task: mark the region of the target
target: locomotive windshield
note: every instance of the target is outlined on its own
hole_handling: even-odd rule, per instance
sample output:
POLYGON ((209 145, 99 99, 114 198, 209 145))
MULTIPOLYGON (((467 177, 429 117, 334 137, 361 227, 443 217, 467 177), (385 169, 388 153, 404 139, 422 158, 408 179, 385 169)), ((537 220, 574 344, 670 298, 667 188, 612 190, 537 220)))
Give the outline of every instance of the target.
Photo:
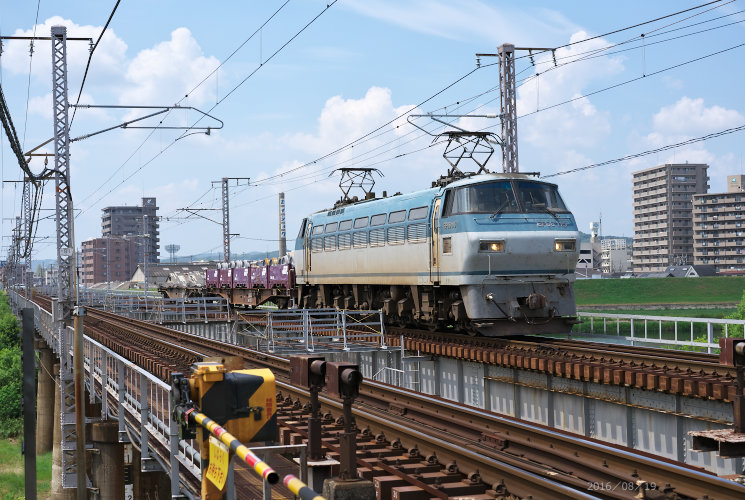
POLYGON ((566 207, 558 192, 556 186, 539 182, 523 181, 506 181, 489 182, 460 187, 455 189, 446 196, 444 215, 480 213, 496 214, 503 213, 568 212, 566 207))
POLYGON ((567 209, 557 190, 556 186, 542 183, 525 181, 515 181, 519 200, 525 212, 531 212, 547 210, 553 212, 567 212, 567 209))

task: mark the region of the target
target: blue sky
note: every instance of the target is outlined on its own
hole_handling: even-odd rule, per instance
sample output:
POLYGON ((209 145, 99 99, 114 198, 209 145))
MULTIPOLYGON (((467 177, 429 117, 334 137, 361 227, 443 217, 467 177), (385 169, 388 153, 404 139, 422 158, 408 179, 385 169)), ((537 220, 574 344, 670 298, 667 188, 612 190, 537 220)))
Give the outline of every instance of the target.
MULTIPOLYGON (((476 68, 476 52, 493 52, 504 41, 520 46, 559 47, 702 4, 688 1, 558 2, 340 0, 326 10, 326 2, 311 0, 218 3, 123 0, 93 57, 81 104, 164 105, 179 103, 210 111, 226 125, 209 136, 196 134, 174 141, 183 131, 117 130, 72 144, 71 185, 76 209, 76 242, 100 235, 100 209, 110 205, 137 204, 142 196, 156 196, 161 210, 161 244, 181 244, 180 255, 221 251, 221 227, 177 210, 184 207, 220 208, 220 194, 210 183, 224 176, 252 178, 252 184, 231 189, 231 232, 241 234, 232 243, 233 252, 274 250, 277 236, 277 192, 286 191, 289 235, 294 236, 304 214, 331 206, 339 196, 336 178, 328 175, 337 166, 372 166, 383 171, 375 191, 404 192, 425 188, 446 169, 441 145, 429 147, 432 139, 399 118, 358 144, 310 165, 305 165, 363 136, 436 94, 414 112, 498 113, 497 66, 484 66, 443 92, 437 93, 476 68), (185 97, 279 8, 280 12, 221 67, 185 97), (323 10, 323 14, 267 63, 269 57, 323 10)), ((727 1, 557 50, 557 68, 549 56, 519 59, 518 128, 520 169, 548 174, 597 163, 745 124, 744 72, 745 39, 745 2, 727 1), (704 59, 656 74, 652 73, 698 58, 704 59), (651 75, 603 92, 595 92, 645 75, 651 75), (594 50, 595 58, 576 61, 594 50)), ((726 174, 743 172, 745 131, 697 144, 579 173, 554 177, 583 231, 602 215, 603 233, 632 236, 631 172, 668 161, 709 163, 711 191, 724 191, 726 174)), ((28 42, 5 42, 0 62, 3 89, 25 151, 52 137, 50 42, 37 42, 30 61, 28 42)), ((41 2, 35 34, 48 36, 50 25, 65 24, 70 36, 98 36, 115 1, 41 2)), ((37 2, 0 0, 0 32, 4 35, 33 34, 37 2)), ((70 131, 73 138, 141 115, 141 110, 79 110, 70 131)), ((88 51, 87 43, 69 42, 70 100, 77 96, 88 51)), ((19 213, 21 188, 5 183, 2 192, 2 235, 10 234, 10 218, 19 213)), ((54 258, 53 220, 41 221, 37 235, 51 237, 37 244, 34 258, 54 258)), ((3 180, 19 179, 20 171, 3 135, 1 154, 3 180)), ((193 125, 196 112, 175 111, 167 115, 166 126, 193 125)), ((495 119, 461 119, 462 126, 500 131, 495 119)), ((45 209, 53 206, 53 187, 46 189, 45 209)), ((497 153, 489 166, 500 171, 502 161, 497 153)), ((201 213, 218 221, 219 211, 201 213)), ((30 166, 37 172, 42 166, 38 158, 30 166)))

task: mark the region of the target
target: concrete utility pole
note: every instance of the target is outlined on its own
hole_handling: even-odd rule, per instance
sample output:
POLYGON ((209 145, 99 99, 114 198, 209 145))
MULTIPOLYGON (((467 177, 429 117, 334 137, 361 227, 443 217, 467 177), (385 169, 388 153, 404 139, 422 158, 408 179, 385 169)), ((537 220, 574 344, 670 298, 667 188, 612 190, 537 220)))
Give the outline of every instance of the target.
POLYGON ((222 197, 222 217, 223 239, 223 258, 224 262, 230 262, 231 258, 230 243, 230 238, 233 234, 230 233, 229 220, 229 184, 231 180, 235 180, 238 186, 240 181, 250 182, 250 178, 246 177, 224 177, 219 181, 213 181, 213 185, 217 183, 221 183, 222 197))
POLYGON ((106 267, 107 289, 107 299, 104 304, 106 305, 110 299, 111 291, 110 268, 110 243, 111 235, 109 234, 107 238, 106 261, 106 267))
POLYGON ((286 223, 285 219, 286 215, 285 210, 286 207, 284 193, 282 192, 278 194, 279 208, 279 257, 285 256, 287 252, 286 241, 286 223))
POLYGON ((143 242, 144 247, 143 250, 144 278, 145 300, 145 314, 149 313, 148 312, 148 304, 149 282, 148 276, 149 272, 148 259, 149 261, 149 238, 150 234, 149 229, 146 233, 146 228, 150 229, 148 225, 148 215, 144 214, 143 217, 143 226, 142 230, 143 242))
POLYGON ((222 215, 223 237, 223 255, 225 263, 230 261, 230 242, 229 219, 229 191, 228 178, 222 178, 222 215))

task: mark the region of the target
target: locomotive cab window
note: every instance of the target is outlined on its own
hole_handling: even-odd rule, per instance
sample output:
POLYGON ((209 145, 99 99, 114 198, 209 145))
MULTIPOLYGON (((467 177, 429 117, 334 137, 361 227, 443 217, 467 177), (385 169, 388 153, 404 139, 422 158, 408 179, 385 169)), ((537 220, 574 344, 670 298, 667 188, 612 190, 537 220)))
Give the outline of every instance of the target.
POLYGON ((447 217, 452 214, 453 202, 453 198, 454 198, 452 190, 447 190, 444 196, 444 200, 442 212, 442 218, 447 217))
POLYGON ((425 206, 423 207, 414 208, 409 211, 408 221, 426 219, 429 209, 430 208, 425 206))
POLYGON ((352 228, 352 221, 351 219, 349 220, 341 221, 339 224, 339 231, 344 231, 348 230, 352 228))
POLYGON ((366 217, 359 217, 361 218, 356 218, 354 222, 354 228, 356 229, 363 228, 367 227, 368 222, 368 218, 366 217))
POLYGON ((536 182, 520 181, 516 183, 519 198, 523 207, 526 212, 548 212, 553 213, 560 212, 564 213, 568 211, 558 192, 558 188, 554 185, 536 182))
POLYGON ((373 215, 370 220, 370 226, 376 226, 385 224, 386 219, 387 215, 385 214, 376 214, 378 215, 373 215))
POLYGON ((452 200, 446 200, 446 205, 447 214, 462 214, 475 213, 494 214, 514 212, 519 212, 517 201, 510 181, 497 181, 478 184, 456 188, 452 194, 452 200))
POLYGON ((338 224, 339 223, 336 222, 332 223, 326 224, 325 229, 325 233, 331 233, 336 232, 338 224))
POLYGON ((318 225, 313 227, 312 232, 313 235, 318 235, 323 233, 324 227, 323 225, 318 225))
POLYGON ((391 212, 389 215, 388 220, 389 224, 392 223, 396 223, 403 222, 405 219, 406 215, 406 211, 405 210, 401 210, 399 211, 391 212))

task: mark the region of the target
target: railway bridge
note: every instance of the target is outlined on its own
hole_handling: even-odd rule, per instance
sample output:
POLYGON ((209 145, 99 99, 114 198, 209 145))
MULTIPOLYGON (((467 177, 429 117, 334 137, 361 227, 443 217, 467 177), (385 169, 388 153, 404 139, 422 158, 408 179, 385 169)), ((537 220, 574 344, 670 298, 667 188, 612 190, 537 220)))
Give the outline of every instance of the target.
MULTIPOLYGON (((182 320, 166 326, 143 322, 91 308, 85 318, 84 361, 90 466, 87 486, 93 497, 120 498, 125 488, 136 498, 199 498, 204 474, 198 442, 179 433, 179 423, 174 419, 171 377, 175 372, 189 373, 194 363, 214 358, 241 367, 270 368, 276 376, 276 408, 280 442, 253 447, 251 452, 280 475, 297 481, 271 487, 249 462, 232 457, 227 480, 227 498, 292 498, 302 483, 331 498, 344 498, 352 491, 356 497, 398 498, 741 498, 745 489, 738 481, 743 468, 742 458, 727 458, 692 450, 686 431, 732 427, 732 402, 736 389, 733 372, 709 355, 679 355, 648 350, 645 358, 631 348, 593 348, 575 342, 554 340, 540 345, 526 341, 452 338, 448 336, 398 331, 376 332, 359 328, 355 340, 309 343, 308 338, 281 339, 282 323, 258 336, 225 325, 226 321, 193 323, 182 320), (309 456, 306 444, 312 431, 312 393, 291 379, 289 358, 302 350, 329 361, 356 366, 365 377, 351 416, 344 414, 345 402, 322 390, 319 396, 322 457, 309 456), (345 455, 344 436, 352 419, 356 454, 345 455), (329 481, 324 491, 322 481, 352 470, 359 481, 329 481)), ((48 397, 61 387, 51 377, 54 357, 71 356, 72 328, 59 332, 53 326, 53 301, 39 296, 32 302, 11 291, 13 310, 33 315, 40 360, 38 419, 39 434, 48 434, 53 422, 74 422, 68 406, 58 403, 52 419, 48 397)), ((57 491, 61 494, 75 484, 75 472, 60 457, 75 444, 58 428, 54 438, 57 491)), ((258 325, 258 319, 244 319, 244 325, 258 325)))

